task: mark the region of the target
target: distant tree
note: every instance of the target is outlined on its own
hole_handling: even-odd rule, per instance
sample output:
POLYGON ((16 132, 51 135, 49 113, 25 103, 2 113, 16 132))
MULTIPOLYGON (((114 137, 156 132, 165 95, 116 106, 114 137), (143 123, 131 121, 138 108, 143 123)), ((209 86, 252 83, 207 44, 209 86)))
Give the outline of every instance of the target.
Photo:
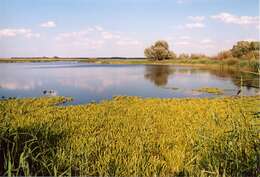
POLYGON ((208 58, 206 55, 202 54, 191 54, 190 58, 193 59, 197 59, 208 58))
POLYGON ((260 43, 259 41, 251 41, 253 42, 245 41, 238 41, 236 45, 235 44, 231 50, 233 56, 238 58, 247 59, 258 59, 259 55, 260 43))
POLYGON ((251 50, 249 54, 249 56, 250 54, 249 59, 259 59, 260 53, 260 42, 254 41, 250 43, 250 50, 251 50))
POLYGON ((225 51, 222 51, 218 53, 218 54, 215 58, 218 60, 223 60, 233 58, 232 54, 233 53, 229 50, 225 51))
POLYGON ((172 51, 169 52, 169 57, 166 59, 176 59, 177 57, 176 53, 175 53, 172 51))
POLYGON ((260 50, 260 42, 256 41, 252 41, 250 44, 250 49, 253 50, 260 50))
POLYGON ((183 54, 180 54, 178 58, 181 59, 189 59, 189 54, 181 53, 183 54))
POLYGON ((240 41, 238 42, 237 43, 237 44, 233 46, 233 48, 231 50, 233 56, 239 58, 240 58, 245 55, 250 51, 250 42, 246 41, 240 41))
POLYGON ((167 59, 176 58, 176 54, 173 52, 169 50, 169 46, 167 42, 162 40, 158 40, 160 41, 156 41, 155 44, 150 47, 145 49, 144 52, 145 56, 148 58, 155 60, 163 60, 167 59))

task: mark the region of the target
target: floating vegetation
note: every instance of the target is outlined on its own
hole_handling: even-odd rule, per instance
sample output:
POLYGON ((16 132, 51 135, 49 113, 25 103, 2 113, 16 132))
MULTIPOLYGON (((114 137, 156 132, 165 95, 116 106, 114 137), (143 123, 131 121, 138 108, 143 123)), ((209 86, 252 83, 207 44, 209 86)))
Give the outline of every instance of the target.
POLYGON ((205 98, 195 99, 157 99, 153 98, 145 99, 137 97, 126 97, 120 96, 110 100, 83 105, 61 107, 56 105, 68 100, 63 97, 52 97, 30 98, 0 101, 0 175, 31 176, 37 175, 60 176, 72 175, 77 176, 81 175, 86 176, 257 176, 260 150, 259 133, 259 97, 229 97, 209 99, 205 98))
POLYGON ((175 90, 179 90, 179 88, 175 87, 161 87, 165 89, 175 90))
POLYGON ((206 87, 204 88, 194 89, 193 91, 201 92, 215 94, 223 94, 223 90, 218 88, 210 87, 206 87))

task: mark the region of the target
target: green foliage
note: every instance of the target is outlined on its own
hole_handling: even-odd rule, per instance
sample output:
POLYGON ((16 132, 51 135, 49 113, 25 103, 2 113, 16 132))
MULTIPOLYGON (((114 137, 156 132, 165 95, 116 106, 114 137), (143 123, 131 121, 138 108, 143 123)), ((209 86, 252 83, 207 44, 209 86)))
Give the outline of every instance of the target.
POLYGON ((250 41, 238 41, 236 45, 235 44, 231 50, 233 56, 238 58, 249 59, 258 59, 259 55, 260 46, 260 42, 256 41, 248 42, 250 41))
POLYGON ((260 73, 260 61, 258 60, 251 60, 253 61, 249 61, 249 67, 252 68, 253 71, 260 73))
POLYGON ((233 58, 232 53, 231 51, 222 51, 220 52, 219 52, 217 56, 215 58, 218 60, 223 60, 233 58))
POLYGON ((169 50, 169 46, 167 42, 165 41, 159 40, 161 41, 156 41, 155 44, 150 47, 145 49, 144 52, 145 56, 150 59, 157 60, 162 60, 176 58, 176 54, 173 52, 169 50))
POLYGON ((225 63, 230 66, 235 65, 237 65, 239 62, 239 60, 234 58, 229 58, 231 59, 227 59, 226 58, 225 63))
POLYGON ((57 97, 46 98, 6 100, 0 101, 0 175, 33 175, 44 175, 57 176, 72 175, 77 176, 81 175, 88 176, 222 176, 256 176, 258 166, 260 149, 259 138, 259 121, 257 117, 259 97, 244 97, 234 98, 230 97, 209 99, 142 99, 138 97, 116 97, 112 100, 77 106, 54 106, 65 101, 65 98, 57 97))
POLYGON ((190 58, 193 59, 203 59, 208 58, 206 55, 202 54, 193 54, 195 53, 191 54, 190 58))

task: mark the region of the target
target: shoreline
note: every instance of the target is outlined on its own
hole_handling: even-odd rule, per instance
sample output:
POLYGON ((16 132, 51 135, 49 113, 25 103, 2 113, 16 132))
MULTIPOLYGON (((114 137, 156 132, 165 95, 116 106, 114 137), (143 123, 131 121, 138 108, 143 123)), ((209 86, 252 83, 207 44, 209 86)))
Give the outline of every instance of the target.
POLYGON ((217 60, 205 59, 182 59, 170 60, 158 61, 154 61, 147 59, 134 59, 136 58, 128 59, 99 59, 91 58, 87 59, 75 58, 61 58, 55 59, 55 58, 26 59, 9 59, 11 58, 6 59, 0 58, 0 63, 35 63, 40 62, 38 63, 45 62, 78 62, 83 63, 104 64, 111 64, 118 65, 122 64, 131 65, 164 65, 185 66, 193 67, 208 68, 220 68, 218 67, 225 69, 236 70, 253 74, 260 75, 260 73, 259 72, 255 72, 253 69, 245 65, 248 65, 250 61, 239 61, 239 63, 237 64, 228 65, 222 61, 217 60), (246 62, 246 64, 241 64, 240 62, 246 62))

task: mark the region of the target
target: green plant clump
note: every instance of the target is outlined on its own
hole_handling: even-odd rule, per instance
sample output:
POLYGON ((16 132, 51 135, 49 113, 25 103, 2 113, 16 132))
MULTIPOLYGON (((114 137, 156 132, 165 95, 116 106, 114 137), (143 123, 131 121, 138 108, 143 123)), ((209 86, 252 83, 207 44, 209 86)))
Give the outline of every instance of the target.
POLYGON ((223 90, 218 88, 210 87, 209 88, 205 87, 205 88, 194 89, 194 91, 202 92, 214 94, 223 94, 223 90))
POLYGON ((111 100, 83 105, 71 106, 57 106, 57 104, 64 102, 67 98, 59 97, 47 97, 34 99, 30 98, 0 101, 0 175, 27 175, 41 175, 56 176, 60 175, 109 176, 243 176, 256 176, 259 165, 260 146, 259 141, 259 97, 236 97, 192 99, 160 99, 154 98, 144 99, 137 97, 116 97, 111 100))

